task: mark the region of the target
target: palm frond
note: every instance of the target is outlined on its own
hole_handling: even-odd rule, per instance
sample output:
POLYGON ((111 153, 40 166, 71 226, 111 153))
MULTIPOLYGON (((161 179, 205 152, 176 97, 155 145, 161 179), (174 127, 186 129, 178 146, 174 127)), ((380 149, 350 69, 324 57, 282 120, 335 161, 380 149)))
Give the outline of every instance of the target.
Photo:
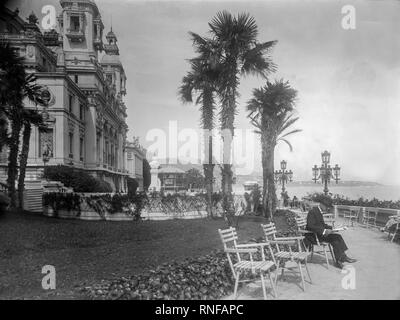
POLYGON ((291 152, 293 151, 293 148, 291 144, 288 140, 283 138, 279 138, 278 140, 277 138, 277 143, 278 141, 282 141, 284 142, 288 145, 291 152))
POLYGON ((288 132, 283 134, 284 135, 279 135, 279 138, 284 138, 295 133, 301 132, 303 130, 301 129, 295 129, 293 130, 288 132))

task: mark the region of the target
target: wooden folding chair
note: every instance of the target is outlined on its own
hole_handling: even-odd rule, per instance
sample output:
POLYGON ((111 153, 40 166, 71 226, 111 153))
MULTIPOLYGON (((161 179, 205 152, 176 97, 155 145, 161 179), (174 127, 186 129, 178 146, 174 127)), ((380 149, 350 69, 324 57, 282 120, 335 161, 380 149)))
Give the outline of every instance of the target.
POLYGON ((392 222, 391 226, 387 227, 388 237, 392 243, 395 239, 397 235, 398 237, 400 234, 400 214, 396 215, 389 216, 389 218, 392 222), (394 226, 393 228, 391 227, 394 226))
MULTIPOLYGON (((302 262, 304 265, 311 283, 312 281, 309 270, 307 264, 307 260, 310 253, 308 252, 307 248, 304 248, 304 252, 301 244, 304 238, 303 236, 293 237, 276 237, 277 230, 274 223, 270 223, 268 224, 261 224, 264 232, 266 242, 275 245, 276 252, 274 253, 271 252, 272 256, 277 267, 277 274, 278 274, 280 265, 282 273, 281 276, 283 278, 285 269, 289 270, 294 268, 286 267, 286 262, 291 261, 296 263, 299 270, 300 275, 302 283, 302 288, 305 292, 305 284, 303 272, 302 267, 302 262), (297 249, 293 250, 291 246, 297 246, 297 249), (283 246, 285 250, 281 250, 281 247, 279 245, 283 246)), ((275 285, 277 286, 278 275, 275 279, 275 285)))
POLYGON ((271 246, 267 243, 237 244, 238 236, 235 228, 232 227, 224 230, 218 229, 219 234, 223 243, 224 249, 235 280, 234 293, 235 300, 237 297, 237 291, 239 282, 243 282, 254 281, 252 280, 240 280, 240 276, 251 270, 252 274, 259 273, 260 275, 264 299, 267 299, 266 288, 265 286, 264 273, 267 273, 270 280, 272 289, 275 297, 277 297, 275 285, 271 274, 271 270, 275 265, 274 261, 268 260, 265 259, 264 246, 271 246), (254 261, 253 254, 258 252, 258 250, 261 250, 261 261, 254 261), (243 259, 241 254, 247 254, 250 259, 243 259), (236 263, 232 258, 232 254, 236 258, 236 263))
POLYGON ((311 243, 311 259, 310 257, 311 261, 314 253, 321 255, 324 255, 327 265, 328 270, 330 265, 326 248, 328 247, 329 250, 331 254, 333 260, 335 263, 335 259, 331 245, 327 242, 321 241, 319 241, 317 234, 311 231, 307 230, 306 229, 307 222, 307 218, 303 217, 296 217, 297 230, 299 234, 313 234, 313 235, 315 239, 315 244, 311 243), (315 247, 319 250, 317 251, 316 249, 315 251, 315 247))
POLYGON ((349 228, 350 224, 352 228, 354 225, 354 221, 358 222, 360 212, 360 208, 349 208, 351 209, 347 209, 343 216, 344 219, 347 220, 347 225, 349 228))
POLYGON ((365 208, 365 210, 362 221, 364 225, 365 225, 367 229, 371 226, 377 228, 376 221, 378 213, 378 209, 376 208, 365 208))

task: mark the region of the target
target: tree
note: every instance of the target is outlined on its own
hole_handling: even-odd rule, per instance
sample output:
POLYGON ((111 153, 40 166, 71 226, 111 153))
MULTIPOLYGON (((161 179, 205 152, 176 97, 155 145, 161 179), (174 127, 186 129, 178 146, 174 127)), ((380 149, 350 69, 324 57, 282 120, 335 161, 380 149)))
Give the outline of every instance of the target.
POLYGON ((38 126, 44 126, 42 115, 36 110, 28 109, 23 109, 23 126, 24 126, 22 138, 22 147, 21 149, 19 167, 20 167, 18 179, 18 192, 19 208, 23 209, 23 195, 25 184, 25 179, 26 169, 29 152, 29 145, 31 133, 32 125, 38 126))
POLYGON ((185 184, 189 190, 190 189, 194 188, 196 189, 200 189, 204 188, 205 184, 205 178, 198 169, 194 168, 190 168, 192 169, 187 170, 185 176, 185 184))
POLYGON ((151 183, 151 173, 150 171, 151 169, 147 159, 143 159, 143 185, 144 191, 147 191, 151 183))
MULTIPOLYGON (((0 45, 0 117, 3 121, 5 115, 11 127, 11 136, 5 138, 9 148, 8 169, 7 182, 11 208, 16 208, 16 193, 15 182, 18 175, 18 158, 20 139, 20 133, 24 124, 28 121, 28 117, 24 119, 24 115, 28 115, 25 111, 23 101, 27 98, 36 104, 40 100, 43 87, 36 84, 36 77, 32 74, 26 75, 23 63, 23 57, 18 57, 8 43, 2 42, 0 45)), ((2 128, 0 128, 0 148, 4 137, 2 134, 2 128)), ((24 152, 30 151, 28 142, 27 151, 25 147, 24 152)), ((29 129, 26 133, 30 135, 29 129)))
POLYGON ((230 157, 234 132, 234 120, 237 109, 236 100, 239 95, 238 89, 241 75, 259 75, 265 78, 272 72, 275 71, 275 66, 270 58, 269 53, 276 41, 265 42, 261 43, 257 42, 258 30, 255 19, 246 13, 240 13, 236 17, 226 11, 218 12, 209 24, 212 39, 217 43, 217 49, 215 52, 213 61, 221 66, 222 85, 219 89, 219 94, 222 106, 220 114, 220 122, 223 135, 224 152, 224 156, 222 168, 222 184, 224 211, 231 213, 233 210, 232 187, 232 180, 233 176, 231 160, 230 157))
POLYGON ((302 130, 296 129, 289 131, 285 131, 298 120, 298 117, 293 117, 293 113, 295 102, 297 95, 297 91, 290 87, 289 83, 279 79, 279 81, 271 82, 267 81, 266 86, 253 90, 253 98, 247 103, 248 117, 253 125, 257 128, 256 132, 260 134, 260 139, 262 151, 263 185, 263 210, 266 217, 272 218, 276 208, 276 196, 274 174, 274 151, 275 147, 280 140, 287 143, 291 151, 293 150, 292 146, 287 139, 288 136, 302 130))
POLYGON ((10 201, 10 206, 15 209, 16 205, 16 193, 15 182, 18 172, 18 156, 20 137, 20 133, 22 126, 22 116, 25 76, 26 78, 24 67, 22 63, 22 58, 18 57, 8 43, 1 43, 0 48, 0 62, 1 78, 0 82, 1 86, 1 90, 0 103, 2 111, 7 116, 8 120, 11 124, 11 136, 6 138, 9 147, 8 170, 8 175, 7 182, 10 201))
POLYGON ((184 103, 192 103, 194 94, 198 96, 194 104, 200 105, 201 119, 201 125, 204 130, 206 140, 204 144, 205 149, 204 153, 206 157, 203 167, 207 193, 207 211, 209 216, 213 217, 212 193, 213 195, 213 172, 214 168, 212 151, 213 139, 212 130, 214 129, 215 115, 215 96, 217 91, 220 72, 215 61, 210 60, 215 57, 214 52, 216 47, 216 43, 208 39, 202 37, 194 33, 190 33, 192 38, 195 49, 199 56, 193 59, 189 60, 192 69, 183 77, 181 85, 179 89, 179 95, 184 103))

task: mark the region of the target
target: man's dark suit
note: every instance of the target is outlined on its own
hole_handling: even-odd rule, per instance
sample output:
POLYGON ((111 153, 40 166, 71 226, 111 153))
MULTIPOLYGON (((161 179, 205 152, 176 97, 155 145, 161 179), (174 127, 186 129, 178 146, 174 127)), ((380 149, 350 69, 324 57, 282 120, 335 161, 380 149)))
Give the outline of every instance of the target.
MULTIPOLYGON (((318 207, 313 207, 309 212, 307 216, 307 224, 306 229, 315 233, 318 237, 319 241, 327 242, 331 244, 333 248, 335 259, 337 261, 342 261, 345 255, 345 251, 348 249, 341 235, 336 233, 334 233, 327 235, 323 235, 324 229, 331 229, 333 228, 325 223, 321 212, 318 207)), ((305 237, 307 240, 313 244, 316 244, 315 235, 313 234, 306 234, 305 237)))

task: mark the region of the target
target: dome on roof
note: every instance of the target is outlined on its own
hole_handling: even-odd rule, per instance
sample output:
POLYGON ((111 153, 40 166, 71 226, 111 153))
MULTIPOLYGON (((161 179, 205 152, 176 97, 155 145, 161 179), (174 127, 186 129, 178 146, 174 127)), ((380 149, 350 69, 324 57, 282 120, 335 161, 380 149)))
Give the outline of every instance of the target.
POLYGON ((111 30, 107 33, 106 37, 107 39, 110 38, 115 38, 116 40, 116 36, 113 31, 111 27, 111 30))

